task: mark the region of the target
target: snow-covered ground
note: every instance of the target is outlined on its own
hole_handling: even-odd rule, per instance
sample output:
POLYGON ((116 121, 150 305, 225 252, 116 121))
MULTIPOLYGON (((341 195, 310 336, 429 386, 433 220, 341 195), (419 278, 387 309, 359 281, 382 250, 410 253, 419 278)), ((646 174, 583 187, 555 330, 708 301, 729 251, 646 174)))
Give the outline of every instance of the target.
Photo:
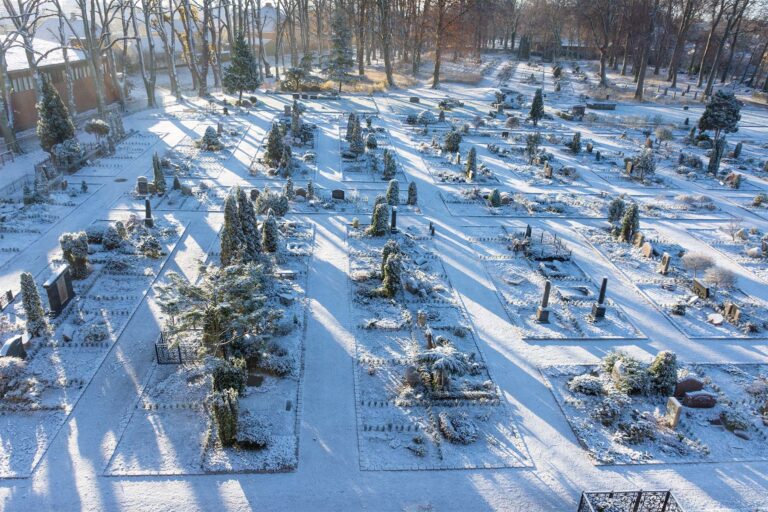
MULTIPOLYGON (((208 102, 189 102, 127 116, 124 124, 137 132, 121 144, 115 156, 99 160, 68 178, 74 193, 18 213, 19 202, 3 204, 3 236, 0 240, 0 290, 19 290, 19 273, 29 270, 42 284, 51 263, 61 259, 58 236, 103 221, 125 220, 131 212, 142 214, 143 204, 133 193, 138 175, 152 177, 152 152, 186 162, 181 182, 193 195, 174 192, 152 203, 155 213, 185 228, 148 275, 128 283, 115 337, 80 362, 87 349, 42 348, 33 358, 35 366, 48 363, 78 379, 60 385, 55 419, 38 420, 37 413, 0 410, 0 510, 212 510, 574 510, 582 490, 672 489, 679 503, 691 511, 768 510, 768 461, 738 455, 673 463, 596 466, 576 436, 542 367, 595 365, 609 351, 619 349, 647 362, 660 350, 673 350, 682 364, 766 364, 766 329, 748 335, 727 325, 707 324, 706 305, 690 303, 685 322, 666 310, 669 295, 691 296, 681 283, 690 278, 674 253, 670 277, 656 273, 662 252, 678 248, 705 253, 738 276, 734 299, 744 302, 743 312, 765 322, 767 259, 748 255, 768 229, 767 201, 754 200, 768 190, 766 109, 749 104, 742 111, 741 130, 729 136, 729 148, 743 141, 742 156, 724 159, 722 168, 743 174, 740 190, 678 167, 680 150, 706 161, 705 150, 681 143, 704 109, 702 104, 679 95, 639 104, 620 101, 615 111, 598 111, 580 123, 554 115, 582 102, 590 84, 566 64, 567 86, 555 93, 550 67, 512 62, 512 75, 504 84, 529 102, 535 89, 543 85, 548 118, 541 121, 542 149, 554 157, 552 180, 524 156, 527 106, 513 112, 521 122, 508 130, 500 119, 474 120, 491 112, 499 65, 477 86, 446 84, 436 91, 423 87, 337 100, 303 100, 306 121, 315 124, 315 163, 294 175, 294 187, 306 187, 310 177, 321 199, 313 203, 293 201, 287 217, 314 227, 314 247, 306 270, 307 311, 301 372, 291 383, 269 383, 244 399, 248 408, 284 407, 284 397, 299 392, 287 424, 295 420, 299 457, 290 472, 243 474, 232 461, 203 461, 200 398, 187 388, 183 399, 158 397, 162 381, 173 382, 173 368, 157 366, 154 345, 162 326, 153 285, 173 270, 194 282, 200 274, 199 263, 216 257, 224 196, 233 186, 280 189, 282 180, 251 170, 273 121, 294 101, 289 95, 259 94, 259 106, 246 112, 233 106, 229 118, 208 112, 208 102), (483 366, 465 385, 488 384, 496 398, 485 405, 462 404, 484 437, 472 450, 426 443, 426 457, 412 455, 413 426, 434 423, 418 405, 410 409, 388 404, 408 343, 423 343, 419 328, 368 331, 359 327, 368 313, 352 302, 351 275, 363 250, 349 234, 354 215, 367 224, 375 195, 385 193, 386 181, 359 177, 340 156, 347 113, 370 115, 381 145, 395 152, 402 203, 409 182, 418 184, 419 207, 400 207, 400 228, 417 230, 421 252, 431 254, 417 275, 437 293, 433 298, 404 300, 402 310, 435 309, 433 330, 440 335, 440 321, 467 328, 470 336, 454 342, 483 366), (510 236, 527 229, 560 240, 571 258, 552 267, 552 318, 569 319, 544 328, 530 320, 543 288, 539 263, 510 252, 510 236), (640 228, 659 253, 646 259, 640 247, 615 249, 605 234, 608 203, 621 194, 640 205, 640 228), (636 155, 659 126, 668 128, 674 138, 657 146, 657 179, 640 182, 625 177, 624 158, 636 155), (452 163, 429 147, 434 135, 440 143, 450 122, 469 125, 461 146, 462 164, 452 163), (462 172, 468 149, 475 145, 485 180, 468 184, 442 179, 436 168, 462 172), (426 134, 406 123, 407 115, 432 110, 448 96, 455 100, 444 124, 432 125, 426 134), (227 151, 214 155, 198 153, 192 142, 222 121, 227 151), (606 325, 590 324, 587 313, 603 277, 608 277, 606 325), (584 150, 575 154, 564 146, 579 130, 584 150), (484 199, 497 188, 505 201, 494 208, 484 199), (332 190, 345 190, 345 202, 330 201, 332 190), (664 280, 676 281, 678 290, 671 292, 664 280), (735 223, 746 231, 734 239, 735 223), (78 193, 84 179, 89 192, 78 193)), ((0 188, 25 175, 44 155, 35 151, 0 169, 0 188)), ((708 436, 697 426, 697 438, 718 442, 720 434, 708 436)))

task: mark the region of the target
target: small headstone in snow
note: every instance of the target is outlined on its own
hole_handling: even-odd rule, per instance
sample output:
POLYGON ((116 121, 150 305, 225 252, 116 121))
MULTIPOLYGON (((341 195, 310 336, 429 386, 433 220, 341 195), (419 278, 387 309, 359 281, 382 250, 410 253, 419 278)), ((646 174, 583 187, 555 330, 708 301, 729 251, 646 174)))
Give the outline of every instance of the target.
POLYGON ((642 247, 642 255, 647 258, 652 258, 655 253, 653 246, 650 242, 645 242, 642 247))
POLYGON ((344 200, 345 198, 345 194, 344 190, 336 189, 332 191, 331 195, 332 199, 337 200, 344 200))
POLYGON ((674 393, 674 397, 681 398, 688 393, 696 392, 702 390, 704 386, 703 382, 698 379, 694 377, 686 377, 678 382, 675 387, 674 393))
POLYGON ((71 300, 75 295, 72 283, 71 273, 68 265, 65 265, 46 281, 43 286, 46 291, 49 303, 53 316, 58 316, 64 308, 71 300))
POLYGON ((693 281, 693 291, 699 298, 704 299, 709 298, 710 294, 710 289, 702 283, 695 278, 693 281))
POLYGON ((660 266, 659 271, 662 275, 666 275, 668 273, 670 264, 671 258, 669 254, 665 252, 662 257, 661 265, 660 266))
POLYGON ((64 325, 61 330, 61 334, 63 341, 67 342, 71 342, 73 340, 74 336, 74 327, 69 324, 64 325))
POLYGON ((755 258, 760 258, 763 256, 763 252, 760 248, 756 247, 752 247, 748 249, 747 249, 746 253, 748 257, 755 258))
POLYGON ((138 195, 147 195, 148 191, 148 179, 144 176, 139 176, 137 179, 137 186, 136 190, 138 195))
POLYGON ((638 232, 634 235, 633 240, 633 245, 636 247, 642 247, 645 242, 645 240, 644 235, 640 232, 638 232))
POLYGON ((684 406, 692 408, 713 408, 717 403, 717 398, 713 395, 703 391, 698 392, 688 393, 681 399, 684 406))
POLYGON ((292 305, 295 299, 295 297, 291 294, 287 293, 283 293, 278 295, 279 300, 282 305, 287 306, 292 305))
POLYGON ((14 357, 18 358, 25 359, 27 355, 23 342, 23 336, 19 335, 5 342, 0 350, 0 357, 14 357))
POLYGON ((682 405, 675 397, 669 397, 666 406, 666 418, 671 429, 675 429, 678 425, 680 420, 681 415, 682 405))
POLYGON ((416 266, 421 266, 425 265, 428 261, 425 257, 421 256, 414 258, 414 264, 418 265, 416 266))

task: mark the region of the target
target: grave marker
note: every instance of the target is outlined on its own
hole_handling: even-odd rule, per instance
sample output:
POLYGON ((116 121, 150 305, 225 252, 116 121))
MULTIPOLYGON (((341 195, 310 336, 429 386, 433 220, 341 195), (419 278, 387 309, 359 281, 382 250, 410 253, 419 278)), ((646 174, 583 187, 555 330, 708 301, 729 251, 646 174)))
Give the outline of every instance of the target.
POLYGON ((148 195, 148 179, 144 176, 138 176, 137 181, 136 190, 138 195, 148 195))
POLYGON ((739 306, 732 302, 727 302, 725 305, 725 316, 727 320, 733 324, 738 324, 740 319, 740 310, 739 306))
POLYGON ((151 228, 154 226, 154 222, 152 217, 151 204, 149 198, 145 199, 145 226, 149 228, 151 228))
POLYGON ((640 232, 638 232, 634 235, 633 240, 633 245, 636 247, 641 247, 644 245, 645 241, 644 235, 640 232))
POLYGON ((545 162, 544 167, 544 178, 547 179, 552 179, 552 175, 553 171, 552 167, 550 166, 548 162, 545 162))
POLYGON ((680 421, 681 413, 682 409, 682 405, 677 398, 673 397, 669 397, 667 401, 666 408, 666 418, 671 429, 675 429, 678 425, 680 421))
POLYGON ((693 291, 699 298, 704 299, 708 299, 710 296, 710 289, 699 281, 698 279, 693 279, 693 291))
POLYGON ((344 190, 338 189, 334 189, 336 190, 333 190, 331 195, 332 199, 339 200, 344 200, 345 198, 345 194, 344 190))
POLYGON ((671 259, 670 255, 666 252, 665 252, 662 257, 661 263, 659 271, 662 275, 667 275, 669 268, 671 260, 671 259))
POLYGON ((397 207, 393 206, 391 210, 391 225, 390 230, 393 234, 398 232, 397 225, 397 207))
POLYGON ((537 310, 536 317, 536 321, 542 323, 549 323, 549 310, 548 305, 549 297, 551 289, 551 282, 547 280, 544 287, 544 291, 541 303, 537 310))
POLYGON ((5 342, 0 349, 0 357, 14 357, 24 359, 26 359, 27 354, 23 342, 23 335, 19 335, 5 342))
POLYGON ((591 318, 596 321, 605 317, 606 309, 604 305, 607 288, 608 278, 604 277, 602 281, 599 294, 597 303, 593 304, 591 318))
POLYGON ((68 265, 65 265, 46 281, 43 285, 47 295, 52 314, 54 317, 58 316, 75 295, 73 287, 70 269, 68 265))
POLYGON ((642 247, 642 255, 647 258, 651 258, 654 256, 655 252, 653 246, 650 242, 645 242, 642 247))

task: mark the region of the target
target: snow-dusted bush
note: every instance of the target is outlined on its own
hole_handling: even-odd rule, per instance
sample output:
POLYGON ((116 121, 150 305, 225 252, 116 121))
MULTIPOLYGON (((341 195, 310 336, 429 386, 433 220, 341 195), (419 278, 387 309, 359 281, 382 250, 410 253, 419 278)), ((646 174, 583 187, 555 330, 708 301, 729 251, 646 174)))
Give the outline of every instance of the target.
POLYGON ((705 270, 704 277, 705 281, 721 289, 730 289, 734 287, 736 282, 736 277, 735 273, 728 269, 717 266, 713 266, 705 270))
POLYGON ((281 217, 288 213, 290 207, 288 198, 282 194, 270 191, 268 187, 265 187, 254 203, 255 210, 257 214, 267 214, 271 209, 275 216, 281 217))
POLYGON ((369 133, 366 138, 365 144, 367 149, 372 150, 377 148, 378 147, 378 143, 376 137, 374 133, 369 133))
POLYGON ((643 180, 646 176, 654 174, 656 169, 656 163, 654 154, 652 149, 648 148, 644 148, 638 155, 633 158, 632 163, 633 161, 632 171, 634 175, 638 175, 639 179, 643 180))
POLYGON ((413 206, 417 205, 418 201, 418 197, 417 186, 415 181, 410 181, 408 188, 408 195, 407 204, 413 206))
POLYGON ((619 423, 618 430, 615 435, 616 439, 631 444, 638 444, 650 440, 655 439, 656 435, 657 427, 656 423, 650 419, 643 418, 639 418, 635 420, 619 423))
POLYGON ((427 110, 423 110, 418 114, 417 119, 417 123, 424 126, 432 124, 436 124, 437 120, 435 116, 432 112, 427 110))
POLYGON ((224 447, 234 445, 237 439, 239 409, 238 404, 238 392, 233 389, 227 389, 223 391, 215 391, 208 395, 207 399, 207 403, 210 414, 215 423, 218 437, 224 447))
POLYGON ((227 389, 234 389, 240 394, 244 393, 247 377, 245 360, 241 358, 233 358, 232 360, 218 359, 212 373, 213 379, 213 391, 223 391, 227 389))
POLYGON ((612 200, 609 204, 608 213, 608 221, 613 224, 618 223, 622 218, 625 212, 626 208, 626 203, 621 197, 617 197, 612 200))
POLYGON ((108 123, 100 119, 95 118, 90 120, 85 123, 84 129, 86 133, 94 135, 99 139, 108 135, 109 135, 111 129, 108 123))
POLYGON ((462 134, 455 130, 451 130, 445 135, 443 145, 443 150, 450 153, 454 153, 458 152, 460 148, 460 144, 462 140, 462 134))
POLYGON ((98 225, 91 225, 86 228, 85 231, 87 238, 87 243, 98 244, 102 243, 103 238, 105 231, 105 227, 98 225))
POLYGON ((69 139, 59 144, 54 145, 51 150, 52 155, 55 161, 64 165, 71 165, 83 158, 85 151, 80 145, 78 141, 74 139, 69 139))
POLYGON ((159 241, 153 235, 149 235, 141 239, 137 248, 141 254, 149 258, 155 259, 160 258, 163 253, 162 247, 159 241))
POLYGON ((491 193, 489 197, 489 202, 492 207, 496 207, 496 208, 501 206, 501 198, 499 190, 494 188, 491 193))
POLYGON ((237 445, 243 448, 250 449, 258 449, 266 447, 272 442, 271 425, 262 419, 247 411, 238 418, 238 425, 236 437, 237 445))
POLYGON ((91 343, 100 342, 108 339, 109 335, 109 330, 107 326, 103 323, 93 323, 86 326, 85 331, 84 340, 91 343))
POLYGON ((64 233, 59 239, 64 259, 69 263, 73 279, 84 279, 87 275, 88 253, 88 237, 84 231, 72 233, 64 233))
POLYGON ((478 428, 472 420, 464 413, 457 413, 441 412, 439 415, 439 428, 444 437, 450 442, 456 444, 462 444, 466 445, 475 442, 479 436, 478 428))
POLYGON ((568 387, 571 391, 591 395, 600 395, 604 393, 602 381, 598 377, 588 374, 584 374, 573 377, 568 383, 568 387))
POLYGON ((386 191, 386 195, 387 203, 391 206, 397 206, 399 203, 399 182, 395 179, 391 179, 389 182, 388 187, 386 191))
POLYGON ((402 260, 399 253, 393 253, 388 255, 384 263, 382 282, 382 292, 385 297, 393 297, 397 292, 401 284, 402 260))
POLYGON ((371 224, 366 233, 373 236, 381 236, 387 233, 389 229, 389 208, 387 204, 379 204, 374 207, 371 220, 371 224))
POLYGON ((732 407, 725 407, 720 414, 720 419, 724 427, 730 431, 739 430, 747 430, 751 423, 748 417, 740 411, 732 407))
POLYGON ((270 252, 277 252, 278 248, 279 235, 279 231, 275 217, 273 212, 271 210, 267 212, 267 217, 262 226, 262 240, 261 240, 263 251, 270 252))
POLYGON ((6 392, 13 388, 16 384, 15 380, 22 375, 26 366, 26 362, 22 359, 13 357, 4 357, 0 359, 0 399, 4 396, 6 392))
POLYGON ((219 138, 217 131, 213 126, 207 127, 203 136, 198 143, 198 147, 203 150, 208 151, 219 151, 223 149, 223 145, 219 138))
POLYGON ((656 127, 655 132, 656 138, 661 141, 666 141, 673 140, 674 136, 672 131, 666 127, 656 127))
POLYGON ((118 248, 122 244, 122 239, 115 226, 110 225, 106 229, 102 238, 102 243, 103 247, 107 250, 112 250, 118 248))
POLYGON ((624 408, 628 403, 629 401, 626 396, 619 393, 611 393, 600 401, 600 403, 595 406, 591 413, 591 416, 602 424, 606 426, 612 425, 621 415, 624 408))
POLYGON ((670 396, 674 391, 677 381, 677 358, 675 353, 670 351, 662 351, 658 353, 648 369, 648 373, 650 377, 653 391, 661 395, 670 396))

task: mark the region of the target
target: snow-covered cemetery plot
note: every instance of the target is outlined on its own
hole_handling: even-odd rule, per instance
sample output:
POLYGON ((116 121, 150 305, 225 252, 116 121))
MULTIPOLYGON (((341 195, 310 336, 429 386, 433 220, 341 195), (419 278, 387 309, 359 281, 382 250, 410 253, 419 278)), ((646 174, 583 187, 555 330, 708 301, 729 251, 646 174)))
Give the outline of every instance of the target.
POLYGON ((2 0, 0 12, 0 510, 284 510, 676 512, 768 512, 768 32, 761 0, 655 2, 507 0, 200 2, 2 0))

